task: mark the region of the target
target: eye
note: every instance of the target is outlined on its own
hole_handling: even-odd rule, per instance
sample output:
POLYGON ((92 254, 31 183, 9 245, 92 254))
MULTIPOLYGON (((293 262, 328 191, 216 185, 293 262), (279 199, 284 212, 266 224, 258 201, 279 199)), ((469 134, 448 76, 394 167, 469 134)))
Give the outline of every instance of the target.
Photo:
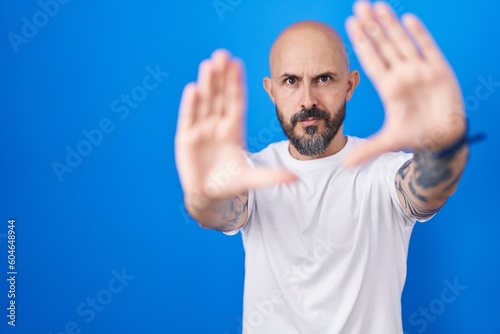
POLYGON ((322 75, 324 76, 320 76, 318 79, 318 80, 320 83, 324 83, 330 81, 331 81, 332 78, 331 77, 327 75, 322 75))
POLYGON ((297 78, 291 77, 289 77, 285 79, 284 82, 289 85, 295 85, 297 82, 297 78))

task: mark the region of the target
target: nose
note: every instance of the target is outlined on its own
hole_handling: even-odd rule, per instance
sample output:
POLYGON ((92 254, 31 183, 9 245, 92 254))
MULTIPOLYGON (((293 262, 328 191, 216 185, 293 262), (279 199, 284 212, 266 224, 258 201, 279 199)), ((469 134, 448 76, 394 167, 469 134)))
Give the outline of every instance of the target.
POLYGON ((315 88, 310 85, 303 85, 302 100, 302 107, 305 108, 310 109, 314 106, 317 106, 318 103, 316 93, 314 89, 315 88))

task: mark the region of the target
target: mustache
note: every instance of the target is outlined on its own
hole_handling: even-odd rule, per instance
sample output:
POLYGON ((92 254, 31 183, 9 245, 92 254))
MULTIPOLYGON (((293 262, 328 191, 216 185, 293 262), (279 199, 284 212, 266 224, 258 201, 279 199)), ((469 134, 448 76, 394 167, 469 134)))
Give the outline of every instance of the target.
POLYGON ((291 117, 291 123, 294 127, 295 126, 297 122, 303 121, 309 118, 313 118, 322 119, 328 121, 330 120, 330 115, 326 110, 320 109, 314 106, 313 107, 309 109, 305 108, 302 109, 291 117))

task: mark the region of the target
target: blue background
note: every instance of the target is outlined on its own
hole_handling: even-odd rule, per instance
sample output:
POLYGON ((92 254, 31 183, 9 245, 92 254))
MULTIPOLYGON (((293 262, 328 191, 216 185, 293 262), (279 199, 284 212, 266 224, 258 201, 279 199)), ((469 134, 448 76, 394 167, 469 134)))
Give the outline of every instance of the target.
MULTIPOLYGON (((343 21, 351 12, 352 1, 250 1, 220 0, 229 7, 220 15, 211 1, 68 1, 44 22, 40 4, 35 1, 9 2, 2 0, 0 4, 0 89, 1 93, 0 140, 0 277, 7 277, 7 220, 15 217, 17 237, 16 327, 7 326, 7 281, 0 280, 0 332, 5 333, 79 333, 72 326, 84 333, 239 333, 241 323, 244 255, 240 236, 232 237, 201 229, 182 212, 182 194, 174 164, 173 142, 180 96, 184 84, 196 79, 198 63, 222 46, 245 61, 249 95, 247 135, 254 139, 249 149, 256 151, 284 136, 269 130, 275 111, 262 87, 262 78, 268 74, 267 55, 273 40, 285 26, 302 19, 315 19, 334 25, 345 38, 343 21), (88 154, 59 180, 54 170, 54 161, 66 164, 67 147, 77 150, 78 144, 88 154), (148 93, 126 116, 110 105, 130 92, 148 93), (33 15, 41 27, 14 50, 8 33, 22 35, 23 17, 33 23, 33 15), (96 129, 107 118, 109 129, 96 144, 85 148, 83 131, 96 129), (154 90, 140 90, 149 67, 165 73, 154 90), (96 297, 106 303, 91 320, 76 309, 96 297), (110 292, 109 284, 119 287, 112 270, 130 276, 119 292, 110 292)), ((407 282, 403 297, 403 319, 406 333, 500 333, 498 288, 500 243, 498 214, 499 117, 500 87, 490 87, 489 96, 479 98, 475 91, 489 75, 496 82, 500 81, 499 2, 392 0, 397 12, 414 12, 424 20, 455 69, 468 104, 472 133, 487 132, 487 140, 473 146, 471 159, 457 193, 430 223, 416 225, 410 246, 407 282), (443 289, 455 280, 465 287, 451 304, 440 302, 443 289), (435 318, 423 321, 418 309, 434 306, 435 318)), ((383 110, 371 84, 362 72, 362 81, 348 107, 346 133, 364 137, 376 131, 383 122, 383 110)), ((355 57, 351 55, 352 67, 361 69, 355 57)))

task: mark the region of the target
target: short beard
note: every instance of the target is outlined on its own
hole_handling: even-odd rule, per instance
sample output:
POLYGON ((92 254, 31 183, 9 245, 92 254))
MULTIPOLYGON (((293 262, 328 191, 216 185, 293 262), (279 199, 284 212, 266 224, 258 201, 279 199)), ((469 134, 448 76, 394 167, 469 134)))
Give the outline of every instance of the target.
POLYGON ((317 108, 314 106, 310 109, 304 108, 291 117, 290 123, 286 122, 283 115, 276 105, 276 112, 282 128, 290 142, 300 154, 313 157, 323 154, 326 150, 344 122, 346 115, 346 101, 344 101, 343 105, 339 108, 332 118, 329 112, 325 110, 317 108), (294 133, 295 127, 299 121, 305 120, 311 117, 324 120, 326 123, 325 129, 322 134, 318 132, 318 126, 314 125, 306 126, 305 129, 306 134, 299 136, 294 133))

